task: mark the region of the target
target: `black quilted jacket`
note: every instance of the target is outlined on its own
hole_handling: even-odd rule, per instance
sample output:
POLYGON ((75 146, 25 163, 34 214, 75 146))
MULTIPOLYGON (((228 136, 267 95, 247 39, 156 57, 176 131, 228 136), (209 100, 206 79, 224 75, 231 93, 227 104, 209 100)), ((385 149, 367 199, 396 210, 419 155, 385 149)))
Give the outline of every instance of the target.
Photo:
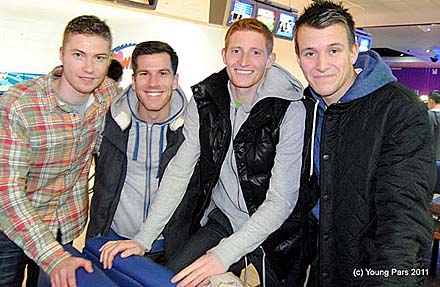
MULTIPOLYGON (((421 286, 427 273, 433 234, 433 222, 428 208, 436 176, 436 169, 434 153, 427 112, 423 103, 419 102, 415 94, 404 86, 393 82, 364 97, 345 103, 332 104, 325 112, 321 138, 320 199, 319 261, 312 268, 309 285, 316 286, 421 286)), ((310 90, 306 90, 306 96, 311 97, 310 90)))

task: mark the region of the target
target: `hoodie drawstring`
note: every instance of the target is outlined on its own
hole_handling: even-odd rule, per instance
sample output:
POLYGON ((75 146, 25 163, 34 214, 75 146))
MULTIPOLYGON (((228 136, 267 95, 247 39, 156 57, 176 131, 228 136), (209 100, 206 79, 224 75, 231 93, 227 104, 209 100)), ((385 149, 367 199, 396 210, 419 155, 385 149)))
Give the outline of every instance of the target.
POLYGON ((139 122, 136 121, 136 133, 135 144, 133 154, 133 158, 131 158, 135 161, 137 160, 139 148, 139 139, 140 135, 139 128, 140 128, 139 126, 139 122))
POLYGON ((248 271, 247 267, 248 267, 247 255, 246 254, 244 258, 245 262, 245 266, 244 279, 244 286, 248 287, 246 286, 248 286, 247 282, 248 278, 248 271))
POLYGON ((314 149, 315 133, 317 118, 317 113, 319 102, 317 101, 315 101, 313 113, 312 131, 311 136, 311 162, 310 166, 309 177, 311 177, 313 173, 314 163, 314 149))
POLYGON ((162 161, 164 146, 164 141, 165 125, 163 125, 162 124, 160 133, 159 148, 159 164, 157 172, 156 178, 159 178, 161 173, 160 166, 160 164, 162 161))
POLYGON ((265 262, 266 258, 266 254, 262 246, 260 246, 261 249, 263 254, 262 259, 262 278, 263 276, 262 281, 263 285, 261 286, 266 287, 266 266, 265 262))

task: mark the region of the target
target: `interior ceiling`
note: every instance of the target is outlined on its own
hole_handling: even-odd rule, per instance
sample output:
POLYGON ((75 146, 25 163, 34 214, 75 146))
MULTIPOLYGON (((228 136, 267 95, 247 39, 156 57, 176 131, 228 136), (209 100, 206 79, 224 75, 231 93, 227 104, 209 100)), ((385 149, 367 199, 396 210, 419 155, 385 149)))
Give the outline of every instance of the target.
MULTIPOLYGON (((382 55, 391 65, 423 67, 440 67, 440 61, 433 63, 431 57, 440 56, 440 15, 439 10, 440 4, 440 0, 339 0, 353 14, 358 27, 364 27, 365 31, 372 34, 373 44, 373 49, 379 48, 386 49, 381 51, 394 52, 393 56, 382 55), (401 57, 401 52, 405 54, 401 57)), ((309 0, 275 0, 274 2, 293 8, 303 7, 313 2, 309 0)))
MULTIPOLYGON (((440 15, 439 10, 440 4, 440 0, 333 0, 336 2, 343 2, 345 7, 353 14, 358 27, 365 28, 365 31, 372 34, 373 44, 373 49, 381 48, 405 53, 413 57, 386 57, 385 60, 390 62, 391 67, 395 63, 400 66, 418 66, 428 67, 433 66, 440 67, 440 60, 434 63, 429 59, 438 53, 440 58, 440 15), (428 33, 428 28, 431 28, 428 33)), ((38 15, 35 14, 32 5, 41 5, 40 3, 35 4, 34 1, 26 2, 28 7, 22 7, 21 1, 13 1, 10 5, 6 5, 4 9, 10 9, 12 13, 29 13, 29 19, 36 17, 44 18, 45 17, 40 10, 38 15)), ((274 2, 300 10, 311 3, 311 0, 273 0, 267 2, 274 2)), ((196 3, 209 0, 157 0, 168 3, 172 6, 176 3, 185 3, 188 9, 205 9, 196 3)), ((48 8, 47 13, 54 17, 53 12, 48 8)), ((59 1, 61 6, 64 1, 59 1)))

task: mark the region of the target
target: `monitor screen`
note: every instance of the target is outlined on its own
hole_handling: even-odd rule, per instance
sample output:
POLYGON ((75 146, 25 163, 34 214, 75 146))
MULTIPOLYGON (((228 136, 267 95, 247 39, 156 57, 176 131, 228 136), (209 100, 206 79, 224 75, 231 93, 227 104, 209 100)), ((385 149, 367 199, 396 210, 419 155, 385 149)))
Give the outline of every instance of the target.
POLYGON ((371 47, 371 40, 370 38, 366 38, 360 37, 359 44, 359 52, 363 52, 368 51, 371 47))
POLYGON ((127 5, 139 8, 152 9, 156 9, 157 1, 159 0, 108 0, 106 1, 111 1, 115 3, 118 3, 123 5, 127 5))
POLYGON ((280 11, 276 29, 275 36, 284 38, 289 39, 293 39, 294 33, 294 27, 297 17, 297 15, 292 13, 281 11, 280 11))
POLYGON ((128 0, 128 2, 133 2, 137 3, 150 5, 152 1, 148 0, 128 0))
POLYGON ((251 1, 247 0, 233 0, 231 4, 231 7, 227 25, 230 25, 236 21, 242 19, 249 18, 253 17, 255 8, 255 3, 251 1))
POLYGON ((276 22, 278 11, 277 9, 270 6, 265 5, 261 4, 258 4, 256 12, 256 19, 264 23, 268 28, 271 32, 273 32, 276 24, 276 22))
POLYGON ((359 46, 359 52, 364 52, 370 50, 372 46, 372 35, 366 32, 362 29, 356 28, 355 32, 356 38, 356 40, 359 46))

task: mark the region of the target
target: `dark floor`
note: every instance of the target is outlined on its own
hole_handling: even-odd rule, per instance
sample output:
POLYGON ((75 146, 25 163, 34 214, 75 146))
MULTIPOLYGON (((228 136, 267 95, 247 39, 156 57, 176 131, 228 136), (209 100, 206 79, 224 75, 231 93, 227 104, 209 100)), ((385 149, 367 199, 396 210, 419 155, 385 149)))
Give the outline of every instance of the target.
POLYGON ((440 287, 440 257, 439 255, 439 259, 437 263, 437 267, 436 276, 428 276, 428 278, 426 282, 425 287, 440 287))
POLYGON ((437 270, 437 275, 434 277, 430 276, 429 275, 424 287, 439 287, 440 285, 440 265, 438 265, 437 270))

